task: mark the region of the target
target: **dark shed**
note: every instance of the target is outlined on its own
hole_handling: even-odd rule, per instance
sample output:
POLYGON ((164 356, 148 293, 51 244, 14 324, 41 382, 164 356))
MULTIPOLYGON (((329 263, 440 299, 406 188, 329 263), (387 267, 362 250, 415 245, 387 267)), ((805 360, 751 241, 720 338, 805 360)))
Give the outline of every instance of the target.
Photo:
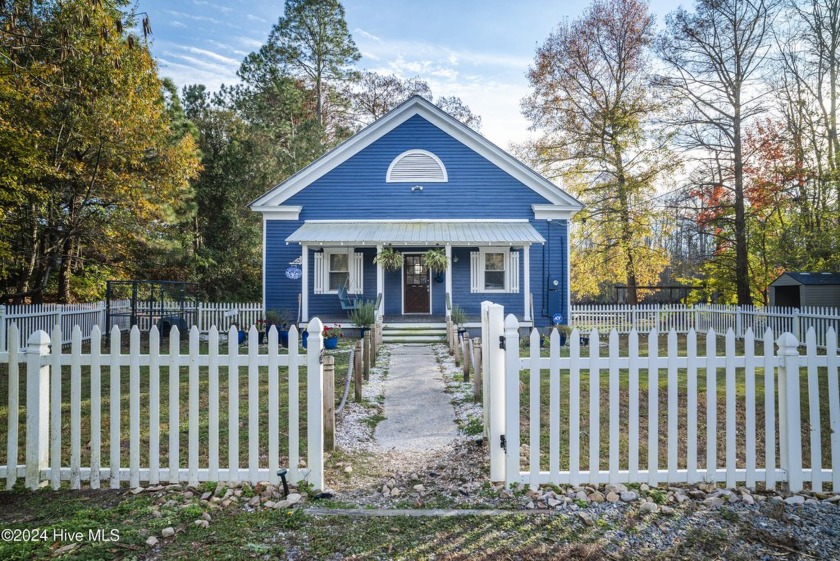
POLYGON ((840 272, 785 272, 770 284, 770 305, 775 306, 799 308, 820 306, 840 308, 840 272))

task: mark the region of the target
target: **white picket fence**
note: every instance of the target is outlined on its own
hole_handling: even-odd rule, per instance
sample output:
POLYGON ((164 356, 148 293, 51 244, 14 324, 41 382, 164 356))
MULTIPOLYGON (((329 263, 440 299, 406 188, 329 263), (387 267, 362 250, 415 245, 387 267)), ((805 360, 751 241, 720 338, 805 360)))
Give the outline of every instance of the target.
MULTIPOLYGON (((103 349, 99 327, 92 327, 89 352, 82 352, 82 330, 77 326, 72 329, 70 353, 64 353, 60 345, 49 346, 51 339, 43 330, 32 333, 25 348, 19 348, 17 326, 10 326, 10 351, 0 353, 0 363, 8 364, 7 464, 0 467, 0 474, 9 490, 19 477, 25 477, 26 488, 35 489, 45 480, 56 490, 65 479, 76 490, 86 480, 95 490, 104 479, 115 489, 126 481, 134 488, 143 480, 152 484, 185 482, 194 485, 201 481, 266 481, 278 483, 281 452, 280 405, 288 410, 288 440, 283 443, 291 481, 306 479, 317 488, 323 488, 323 411, 322 323, 316 318, 309 323, 307 352, 298 354, 297 328, 290 329, 288 353, 279 353, 276 329, 271 329, 267 354, 260 354, 256 327, 249 329, 247 355, 240 355, 236 330, 230 330, 227 349, 219 351, 219 330, 210 326, 208 349, 200 353, 199 329, 195 326, 189 331, 189 353, 181 355, 178 328, 170 332, 168 354, 161 353, 158 329, 151 329, 148 352, 142 352, 139 328, 131 329, 129 353, 122 353, 120 329, 112 329, 109 349, 103 349), (225 371, 227 375, 228 402, 227 458, 220 457, 220 377, 225 371), (306 469, 299 468, 300 432, 300 367, 306 369, 306 469), (247 464, 240 466, 240 384, 247 382, 247 464), (109 456, 102 458, 102 377, 109 381, 109 456), (21 364, 25 364, 25 462, 20 465, 19 425, 21 364), (187 463, 181 466, 180 415, 186 409, 188 413, 187 463), (70 387, 69 415, 62 401, 62 367, 69 367, 70 387), (168 423, 161 425, 161 407, 167 407, 160 387, 163 374, 168 374, 168 423), (141 421, 148 428, 148 463, 141 466, 141 421), (268 417, 267 452, 260 449, 260 418, 268 417), (120 421, 129 418, 127 468, 121 450, 126 444, 120 421), (127 411, 121 403, 121 383, 127 378, 130 390, 127 411), (168 437, 168 466, 161 466, 161 437, 168 437), (268 380, 267 408, 260 405, 260 380, 268 380), (89 442, 89 466, 81 466, 83 442, 89 442), (82 414, 89 418, 90 428, 82 440, 82 414), (89 377, 90 394, 82 396, 82 377, 89 377), (62 441, 62 427, 70 426, 70 443, 62 441), (281 376, 288 382, 288 395, 280 395, 281 376), (181 382, 188 382, 186 400, 180 397, 181 382), (141 368, 146 368, 148 384, 141 387, 141 368), (148 409, 141 409, 141 393, 148 396, 148 409), (206 417, 198 404, 206 398, 206 417), (208 383, 206 393, 200 394, 201 381, 208 383), (69 462, 61 459, 69 448, 69 462)), ((54 327, 51 340, 63 340, 59 326, 54 327)))
POLYGON ((840 332, 840 309, 825 307, 805 307, 801 309, 778 307, 740 307, 724 305, 657 305, 576 305, 572 307, 570 325, 584 331, 596 329, 604 333, 614 330, 625 335, 634 329, 640 332, 656 330, 662 333, 674 330, 679 334, 685 334, 692 329, 703 332, 712 329, 721 334, 732 328, 737 339, 743 339, 748 329, 758 334, 769 328, 775 333, 791 332, 801 341, 810 327, 814 329, 818 347, 825 348, 827 331, 832 328, 835 333, 840 332))
POLYGON ((679 350, 677 330, 667 332, 667 354, 659 355, 659 334, 655 329, 647 333, 647 356, 640 356, 639 332, 632 330, 627 338, 627 354, 620 354, 619 333, 614 328, 610 332, 604 357, 597 329, 588 334, 588 357, 581 350, 581 331, 571 332, 569 356, 561 357, 558 331, 551 333, 549 357, 541 357, 539 332, 532 330, 528 356, 520 357, 519 323, 512 314, 505 319, 502 305, 482 303, 483 364, 491 450, 491 480, 531 485, 605 483, 686 483, 724 481, 729 488, 741 482, 752 488, 760 481, 770 488, 784 481, 792 492, 801 490, 806 480, 816 492, 829 482, 835 492, 840 488, 840 398, 836 331, 827 329, 825 354, 818 354, 815 329, 807 329, 804 355, 799 355, 797 338, 786 332, 777 337, 778 352, 774 352, 774 332, 768 328, 761 335, 763 355, 755 355, 755 336, 749 327, 744 334, 744 352, 737 355, 735 331, 729 328, 723 338, 710 329, 704 338, 705 354, 698 354, 698 334, 689 327, 684 354, 679 350), (528 419, 528 467, 523 470, 520 457, 520 422, 523 415, 528 419), (807 418, 800 418, 800 377, 806 377, 807 418), (519 384, 528 386, 527 409, 523 405, 519 384), (828 430, 822 430, 826 420, 821 408, 828 408, 828 430), (665 439, 667 454, 660 454, 660 439, 665 439), (763 448, 763 457, 755 457, 758 444, 763 448), (567 409, 561 408, 561 396, 566 396, 567 409), (718 399, 726 406, 719 416, 718 399), (600 443, 604 427, 608 443, 600 443), (830 441, 824 454, 822 437, 830 441), (644 448, 645 462, 640 461, 640 447, 644 448), (660 402, 665 395, 664 410, 660 415, 660 402), (548 401, 542 392, 547 381, 548 401), (736 390, 743 383, 743 398, 736 390), (589 458, 580 456, 583 445, 589 458), (547 434, 548 449, 542 446, 547 434), (717 385, 722 375, 723 389, 717 385), (756 385, 757 372, 762 385, 756 385), (646 382, 647 392, 639 390, 646 382))
MULTIPOLYGON (((40 330, 50 333, 56 325, 61 326, 62 341, 63 346, 69 344, 73 326, 79 325, 81 329, 83 341, 89 341, 93 326, 98 326, 101 332, 106 331, 106 301, 77 304, 35 304, 0 306, 0 351, 6 351, 9 347, 8 338, 9 328, 13 322, 17 324, 20 341, 27 341, 30 335, 40 330)), ((226 331, 234 324, 246 330, 263 318, 264 314, 262 302, 199 302, 196 308, 195 323, 201 333, 207 333, 212 325, 221 331, 226 331)), ((111 313, 126 313, 130 311, 130 300, 118 300, 111 303, 111 313)), ((122 329, 127 331, 130 327, 127 315, 124 322, 114 321, 111 326, 117 324, 122 329)), ((141 321, 140 329, 145 331, 149 329, 148 321, 141 321)))

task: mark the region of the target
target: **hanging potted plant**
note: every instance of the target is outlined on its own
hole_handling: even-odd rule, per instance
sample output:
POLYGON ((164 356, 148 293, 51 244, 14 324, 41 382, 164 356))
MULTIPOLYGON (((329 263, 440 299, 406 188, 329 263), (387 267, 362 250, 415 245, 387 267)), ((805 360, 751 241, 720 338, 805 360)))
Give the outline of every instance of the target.
POLYGON ((444 273, 448 266, 449 261, 443 249, 431 249, 426 251, 423 257, 426 265, 432 272, 436 274, 435 278, 436 282, 443 282, 444 278, 444 273))
POLYGON ((390 247, 386 247, 374 257, 374 263, 383 267, 383 269, 390 271, 399 270, 403 265, 403 254, 390 247))

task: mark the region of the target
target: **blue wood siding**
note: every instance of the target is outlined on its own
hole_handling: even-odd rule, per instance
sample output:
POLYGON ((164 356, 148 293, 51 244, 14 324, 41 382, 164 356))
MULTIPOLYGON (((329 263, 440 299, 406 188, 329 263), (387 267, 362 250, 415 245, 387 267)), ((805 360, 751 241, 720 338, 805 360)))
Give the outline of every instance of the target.
MULTIPOLYGON (((307 220, 460 219, 527 219, 548 242, 544 245, 535 245, 530 248, 531 280, 536 326, 549 325, 552 312, 561 311, 567 321, 566 272, 568 261, 568 225, 566 220, 534 220, 532 205, 548 203, 544 198, 421 117, 414 116, 282 204, 303 206, 299 221, 266 221, 266 246, 264 300, 267 309, 287 308, 297 313, 301 281, 286 278, 285 272, 290 262, 300 256, 300 246, 286 244, 284 240, 307 220), (423 191, 411 191, 412 183, 385 183, 385 176, 391 161, 402 152, 415 148, 427 150, 439 157, 448 170, 449 182, 422 184, 423 191), (559 311, 549 309, 549 282, 555 278, 560 281, 559 311)), ((453 303, 461 305, 470 317, 478 317, 481 301, 490 300, 504 305, 507 311, 523 317, 523 293, 470 293, 470 252, 476 249, 455 247, 452 254, 459 260, 453 264, 453 303)), ((309 249, 309 315, 345 316, 335 294, 316 295, 312 293, 314 270, 314 248, 309 249)), ((392 317, 402 313, 402 271, 385 271, 385 314, 392 317)), ((364 298, 376 299, 376 267, 373 263, 375 248, 356 248, 364 253, 364 298)), ((445 311, 445 284, 432 281, 433 315, 443 315, 445 311)), ((524 290, 524 272, 520 269, 520 286, 524 290)), ((399 248, 409 250, 424 251, 429 248, 399 248)), ((524 267, 524 258, 520 257, 520 268, 524 267)))
POLYGON ((283 205, 302 205, 301 220, 341 219, 488 218, 517 218, 528 219, 534 216, 530 205, 549 203, 544 198, 481 156, 419 116, 415 116, 294 195, 283 205), (411 191, 414 183, 385 183, 387 168, 395 157, 409 149, 425 149, 435 154, 448 170, 448 183, 425 183, 422 191, 411 191))

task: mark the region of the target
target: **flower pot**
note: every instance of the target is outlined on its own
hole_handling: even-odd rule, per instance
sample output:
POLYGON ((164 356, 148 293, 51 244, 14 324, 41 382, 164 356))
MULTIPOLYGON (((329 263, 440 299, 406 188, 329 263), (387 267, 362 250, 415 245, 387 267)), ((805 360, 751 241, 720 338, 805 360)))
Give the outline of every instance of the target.
POLYGON ((330 350, 336 349, 338 345, 338 342, 339 338, 337 337, 334 337, 330 338, 325 338, 324 341, 324 348, 330 350))
POLYGON ((566 344, 567 337, 565 333, 561 332, 560 331, 559 336, 560 346, 565 346, 566 344))
POLYGON ((301 336, 301 340, 303 348, 305 349, 307 348, 308 332, 309 331, 303 331, 301 336))
POLYGON ((288 347, 289 343, 289 330, 278 330, 278 339, 280 344, 284 347, 288 347))
POLYGON ((242 344, 246 341, 247 337, 247 332, 239 329, 238 334, 238 344, 242 344))
POLYGON ((438 283, 442 283, 444 280, 444 272, 442 271, 438 272, 437 272, 435 276, 435 281, 438 283))
POLYGON ((265 343, 267 337, 267 333, 263 331, 259 331, 261 332, 258 332, 259 337, 258 342, 261 345, 265 343))
POLYGON ((362 339, 364 338, 365 334, 370 328, 368 327, 363 327, 359 328, 359 338, 362 339))

